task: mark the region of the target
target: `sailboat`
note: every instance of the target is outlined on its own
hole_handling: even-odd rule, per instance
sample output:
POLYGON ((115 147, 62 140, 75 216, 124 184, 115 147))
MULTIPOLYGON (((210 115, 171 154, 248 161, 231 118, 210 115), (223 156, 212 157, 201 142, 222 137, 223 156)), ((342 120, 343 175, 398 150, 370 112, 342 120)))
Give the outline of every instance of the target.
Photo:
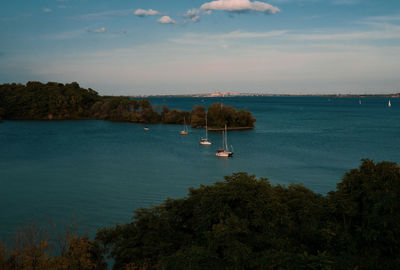
POLYGON ((208 133, 207 118, 207 112, 206 114, 206 126, 205 128, 206 132, 206 136, 205 138, 201 138, 200 143, 202 145, 210 145, 213 143, 209 141, 208 140, 208 133))
POLYGON ((188 135, 188 132, 186 124, 185 117, 184 118, 184 129, 180 131, 180 135, 188 135))
POLYGON ((388 104, 389 109, 391 107, 391 103, 389 99, 388 104))
POLYGON ((225 124, 225 129, 222 133, 222 148, 217 150, 216 152, 216 156, 219 157, 232 157, 233 155, 233 151, 229 151, 227 140, 227 127, 225 124))

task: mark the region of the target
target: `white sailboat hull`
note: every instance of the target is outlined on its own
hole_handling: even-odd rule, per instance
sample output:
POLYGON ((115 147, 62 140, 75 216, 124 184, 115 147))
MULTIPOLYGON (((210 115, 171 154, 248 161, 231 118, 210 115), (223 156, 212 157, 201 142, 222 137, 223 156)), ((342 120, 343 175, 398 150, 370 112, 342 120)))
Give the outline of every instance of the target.
POLYGON ((217 152, 216 155, 217 157, 221 157, 226 158, 224 157, 228 158, 226 157, 231 157, 233 156, 233 152, 225 151, 221 152, 217 152))

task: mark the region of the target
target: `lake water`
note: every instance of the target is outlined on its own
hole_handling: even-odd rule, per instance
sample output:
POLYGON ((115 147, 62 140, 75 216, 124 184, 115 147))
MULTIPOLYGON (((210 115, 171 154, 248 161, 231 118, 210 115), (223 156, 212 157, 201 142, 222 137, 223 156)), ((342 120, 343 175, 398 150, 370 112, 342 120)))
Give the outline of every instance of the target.
POLYGON ((255 130, 229 132, 228 140, 234 147, 234 157, 230 159, 220 159, 215 156, 215 149, 221 145, 221 132, 209 132, 209 138, 215 144, 210 147, 199 146, 199 138, 204 135, 204 130, 193 128, 188 136, 180 136, 181 125, 150 125, 150 131, 144 131, 144 125, 101 121, 71 121, 49 122, 25 121, 6 121, 0 125, 0 238, 9 239, 19 226, 32 222, 40 223, 49 220, 56 222, 67 222, 75 217, 80 225, 91 235, 100 227, 129 222, 136 208, 160 203, 168 197, 177 198, 185 196, 189 187, 197 187, 202 184, 207 185, 223 180, 223 176, 242 171, 268 178, 274 184, 302 183, 310 189, 323 194, 334 189, 344 173, 351 168, 358 167, 362 158, 400 162, 400 99, 391 99, 392 107, 387 108, 387 98, 364 98, 360 106, 358 98, 292 97, 242 97, 234 98, 152 98, 151 103, 160 105, 165 104, 169 107, 190 110, 195 104, 208 106, 214 102, 223 102, 236 108, 250 110, 257 119, 255 130))

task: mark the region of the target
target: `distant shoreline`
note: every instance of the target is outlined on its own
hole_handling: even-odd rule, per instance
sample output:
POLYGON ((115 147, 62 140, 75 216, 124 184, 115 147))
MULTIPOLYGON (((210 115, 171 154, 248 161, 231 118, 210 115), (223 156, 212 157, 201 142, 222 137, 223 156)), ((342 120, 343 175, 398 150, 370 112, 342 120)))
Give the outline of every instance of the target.
POLYGON ((187 97, 194 98, 219 98, 230 97, 228 98, 237 97, 315 97, 338 98, 400 98, 400 93, 384 94, 358 94, 360 95, 352 94, 269 94, 237 93, 225 95, 216 93, 218 94, 181 94, 151 95, 129 95, 126 97, 133 98, 177 98, 181 97, 183 98, 187 97))
MULTIPOLYGON (((230 127, 226 129, 229 130, 227 131, 243 130, 250 130, 256 128, 254 127, 230 127)), ((225 129, 223 128, 209 128, 206 130, 211 131, 224 131, 225 129)), ((202 128, 204 128, 203 126, 202 128)))

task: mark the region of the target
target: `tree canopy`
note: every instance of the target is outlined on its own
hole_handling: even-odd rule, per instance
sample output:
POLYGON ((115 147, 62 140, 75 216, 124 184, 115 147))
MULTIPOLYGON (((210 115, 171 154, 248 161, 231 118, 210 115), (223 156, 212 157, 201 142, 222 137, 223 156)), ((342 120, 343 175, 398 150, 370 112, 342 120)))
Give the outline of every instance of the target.
POLYGON ((111 256, 115 261, 114 269, 124 269, 127 265, 135 269, 378 269, 397 269, 400 262, 400 199, 400 170, 398 164, 387 162, 375 163, 370 160, 363 160, 362 165, 346 174, 336 190, 325 196, 317 194, 301 185, 274 186, 265 178, 257 178, 246 173, 236 173, 213 185, 190 189, 188 197, 181 199, 168 199, 159 206, 137 209, 131 223, 100 230, 97 235, 97 241, 106 249, 111 247, 111 256))
POLYGON ((292 184, 288 186, 272 185, 267 178, 261 178, 245 173, 236 173, 213 185, 190 189, 187 197, 179 199, 167 199, 160 205, 136 210, 132 222, 98 230, 96 237, 93 241, 70 230, 56 241, 52 240, 40 228, 29 226, 17 234, 13 246, 9 247, 0 242, 0 269, 11 270, 41 269, 102 270, 107 269, 107 254, 114 260, 113 270, 130 269, 326 269, 397 269, 400 262, 400 168, 396 163, 388 162, 375 163, 367 158, 358 168, 347 172, 335 190, 325 195, 317 194, 302 185, 292 184), (54 243, 58 244, 58 248, 54 249, 54 243))
MULTIPOLYGON (((163 106, 160 113, 158 106, 153 106, 149 100, 124 97, 99 96, 97 92, 91 89, 85 89, 80 87, 78 83, 74 82, 69 84, 64 84, 52 82, 45 84, 38 82, 29 82, 25 85, 21 84, 6 84, 0 85, 0 119, 21 120, 66 120, 89 119, 142 123, 182 124, 185 122, 193 127, 205 127, 206 108, 202 106, 195 106, 191 112, 173 109, 163 106)), ((209 107, 208 119, 210 127, 219 128, 223 128, 225 124, 230 128, 241 127, 250 128, 254 127, 255 118, 248 111, 236 110, 234 108, 220 104, 214 104, 209 107)))

